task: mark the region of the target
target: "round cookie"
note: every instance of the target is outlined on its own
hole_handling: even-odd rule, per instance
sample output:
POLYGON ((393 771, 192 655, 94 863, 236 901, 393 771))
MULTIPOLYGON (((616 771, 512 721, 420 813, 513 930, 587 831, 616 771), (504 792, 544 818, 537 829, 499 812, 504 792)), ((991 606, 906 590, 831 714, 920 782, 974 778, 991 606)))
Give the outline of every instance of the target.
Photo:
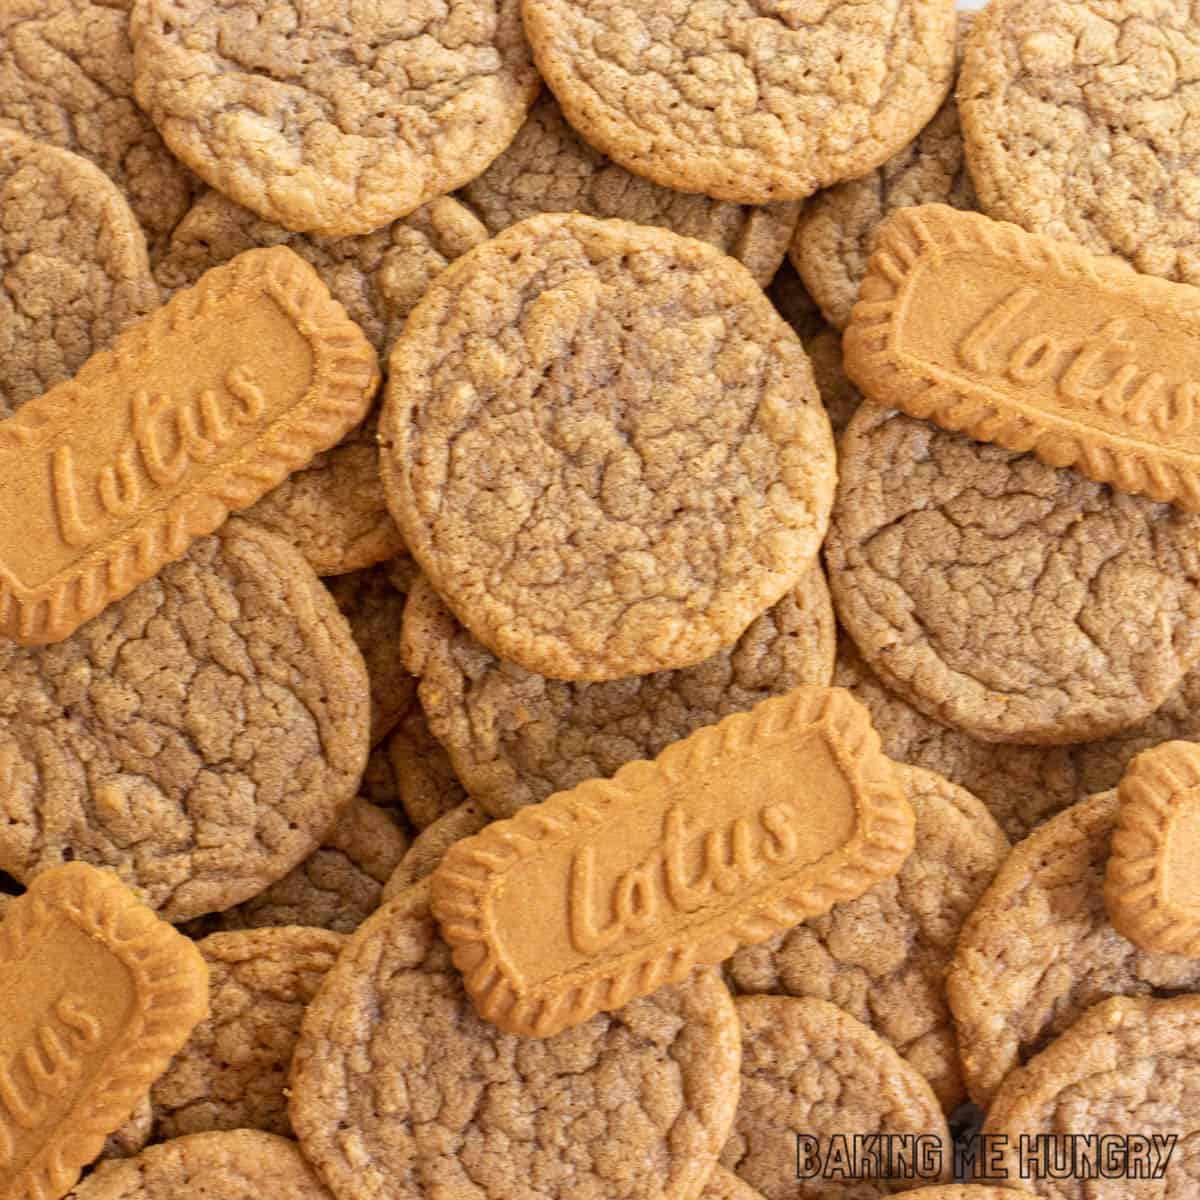
POLYGON ((964 926, 947 978, 947 996, 956 1026, 964 1076, 971 1099, 986 1109, 1006 1076, 1063 1031, 1090 1006, 1110 996, 1142 996, 1200 990, 1200 960, 1144 952, 1116 932, 1107 916, 1103 894, 1104 875, 1118 806, 1116 791, 1096 795, 1054 817, 1014 848, 964 926))
POLYGON ((943 1170, 932 1181, 949 1178, 950 1142, 945 1117, 926 1081, 876 1034, 835 1006, 818 999, 771 996, 738 997, 736 1005, 742 1031, 741 1087, 733 1131, 721 1154, 721 1164, 761 1192, 765 1200, 872 1200, 912 1185, 910 1181, 855 1177, 853 1184, 826 1178, 797 1179, 798 1153, 796 1132, 814 1135, 823 1158, 833 1135, 908 1134, 932 1136, 941 1142, 943 1170))
POLYGON ((134 0, 131 16, 136 95, 173 151, 209 184, 255 212, 290 229, 336 236, 368 233, 475 178, 509 144, 538 92, 538 81, 522 31, 517 0, 452 0, 440 6, 365 5, 338 0, 313 8, 266 0, 243 0, 215 6, 204 0, 134 0))
POLYGON ((762 287, 771 281, 783 260, 800 211, 798 202, 784 202, 763 206, 745 206, 663 188, 624 169, 592 148, 568 125, 552 95, 544 91, 510 146, 479 178, 466 185, 458 195, 494 234, 530 216, 546 212, 579 212, 597 218, 619 218, 668 229, 677 234, 702 240, 743 263, 762 287))
POLYGON ((325 588, 295 550, 271 534, 236 518, 59 644, 31 649, 0 641, 0 868, 26 883, 42 870, 74 859, 112 868, 159 916, 178 922, 242 902, 282 877, 316 849, 357 787, 367 757, 368 719, 366 670, 345 622, 325 588))
POLYGON ((968 40, 957 92, 967 156, 982 210, 991 216, 1016 222, 1032 232, 1080 243, 1096 254, 1121 254, 1140 272, 1200 284, 1200 231, 1195 200, 1200 188, 1200 96, 1193 64, 1200 51, 1200 27, 1190 4, 1172 0, 996 0, 977 18, 968 40))
POLYGON ((645 6, 625 0, 523 0, 523 16, 538 68, 562 106, 568 121, 588 142, 628 169, 668 188, 749 204, 804 198, 821 187, 866 174, 913 140, 944 100, 953 78, 954 9, 952 0, 911 0, 903 4, 831 5, 803 11, 736 0, 720 0, 697 8, 682 0, 645 6))
MULTIPOLYGON (((955 100, 952 94, 917 137, 874 171, 820 192, 804 206, 788 254, 809 292, 828 321, 839 330, 845 328, 875 244, 877 228, 897 209, 928 203, 944 203, 960 209, 974 209, 975 195, 965 162, 962 137, 955 100)), ((959 14, 958 48, 960 56, 965 33, 974 15, 959 14)))
POLYGON ((429 876, 441 862, 451 845, 462 839, 473 835, 485 827, 491 819, 474 799, 465 801, 435 820, 417 836, 383 888, 382 901, 387 902, 429 876))
POLYGON ((502 1033, 476 1016, 429 911, 428 884, 419 884, 389 902, 355 934, 306 1013, 292 1068, 290 1116, 305 1155, 340 1200, 422 1200, 426 1197, 470 1195, 476 1200, 602 1195, 631 1200, 691 1200, 708 1176, 730 1128, 736 1102, 739 1044, 736 1014, 717 973, 709 970, 549 1038, 528 1039, 502 1033))
POLYGON ((370 681, 371 705, 371 745, 376 745, 388 734, 412 704, 416 683, 402 662, 400 643, 401 626, 406 598, 393 584, 385 563, 359 571, 350 572, 324 581, 349 624, 355 641, 363 655, 370 681))
POLYGON ((963 924, 1010 849, 1006 838, 978 799, 934 773, 900 765, 897 774, 916 815, 916 846, 898 875, 877 885, 863 896, 758 945, 741 948, 725 965, 726 977, 737 991, 810 997, 834 1003, 888 1041, 928 1081, 944 1110, 950 1114, 965 1097, 954 1030, 944 992, 944 976, 963 924))
POLYGON ((0 127, 0 273, 0 419, 11 416, 22 404, 74 375, 89 357, 108 346, 125 326, 150 312, 160 301, 149 269, 145 240, 133 214, 115 185, 91 161, 0 127))
POLYGON ((120 188, 145 232, 153 258, 158 256, 176 223, 183 217, 200 182, 166 148, 149 118, 133 100, 133 54, 129 36, 129 0, 6 0, 0 7, 0 124, 89 159, 120 188))
POLYGON ((1138 724, 1164 702, 1200 655, 1200 517, 1096 484, 1074 472, 1047 467, 1031 456, 979 443, 872 404, 861 406, 839 444, 839 489, 825 551, 838 617, 881 680, 928 715, 985 741, 1053 745, 1099 738, 1138 724))
POLYGON ((670 742, 802 684, 829 684, 836 638, 828 588, 819 565, 811 568, 792 591, 749 626, 736 645, 692 668, 600 683, 573 683, 545 678, 498 659, 457 622, 424 576, 412 587, 405 610, 402 641, 404 660, 418 680, 418 693, 432 732, 448 750, 454 769, 469 794, 492 816, 504 817, 590 778, 611 776, 628 761, 655 758, 670 742))
POLYGON ((252 1129, 190 1135, 148 1148, 136 1157, 104 1164, 74 1188, 67 1200, 179 1200, 183 1196, 200 1195, 209 1200, 333 1200, 291 1140, 252 1129))
POLYGON ((386 743, 387 752, 393 769, 400 804, 409 820, 416 829, 423 830, 467 800, 467 794, 455 774, 448 755, 443 747, 432 734, 420 705, 414 701, 386 743))
POLYGON ((832 437, 801 346, 744 269, 707 245, 657 229, 575 215, 550 214, 527 219, 465 255, 438 278, 412 315, 393 352, 381 425, 384 489, 411 552, 456 617, 493 653, 541 675, 594 681, 695 665, 736 641, 753 619, 781 598, 811 566, 827 524, 835 471, 832 437))
POLYGON ((342 812, 321 847, 291 872, 253 898, 234 907, 190 923, 185 930, 195 937, 215 932, 297 925, 350 933, 380 905, 384 886, 409 851, 408 838, 392 813, 357 796, 342 812))
POLYGON ((1009 1140, 1000 1161, 1011 1179, 1022 1175, 1018 1150, 1022 1137, 1049 1139, 1059 1154, 1070 1151, 1061 1138, 1066 1133, 1111 1135, 1127 1144, 1134 1136, 1145 1140, 1176 1137, 1165 1174, 1155 1183, 1134 1182, 1132 1178, 1087 1179, 1077 1170, 1065 1178, 1049 1178, 1045 1165, 1054 1164, 1055 1150, 1049 1148, 1045 1159, 1033 1159, 1042 1168, 1023 1183, 1036 1194, 1056 1200, 1126 1200, 1131 1196, 1184 1197, 1194 1196, 1200 1169, 1200 1112, 1194 1099, 1200 1090, 1200 996, 1192 995, 1169 999, 1112 998, 1093 1007, 1024 1067, 1010 1075, 996 1097, 984 1126, 984 1134, 1009 1140))

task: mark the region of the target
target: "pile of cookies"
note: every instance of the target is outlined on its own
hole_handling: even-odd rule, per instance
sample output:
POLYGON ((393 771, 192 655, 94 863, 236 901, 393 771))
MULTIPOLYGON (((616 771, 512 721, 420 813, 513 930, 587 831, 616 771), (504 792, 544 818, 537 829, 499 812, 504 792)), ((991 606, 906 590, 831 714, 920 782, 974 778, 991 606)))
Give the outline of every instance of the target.
POLYGON ((874 0, 838 5, 736 0, 0 0, 0 1200, 261 1200, 793 1200, 1200 1197, 1200 110, 1200 21, 1186 0, 997 0, 971 18, 945 0, 874 0))

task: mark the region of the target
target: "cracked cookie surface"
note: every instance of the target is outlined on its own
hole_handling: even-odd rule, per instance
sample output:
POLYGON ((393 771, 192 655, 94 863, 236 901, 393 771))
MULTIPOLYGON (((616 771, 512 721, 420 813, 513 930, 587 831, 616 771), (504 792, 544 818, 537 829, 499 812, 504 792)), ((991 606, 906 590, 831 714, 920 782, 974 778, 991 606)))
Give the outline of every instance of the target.
POLYGON ((715 972, 706 971, 548 1039, 507 1036, 476 1016, 428 908, 428 884, 418 884, 390 902, 355 934, 306 1014, 292 1072, 291 1120, 307 1157, 340 1200, 417 1200, 440 1195, 496 1200, 577 1197, 587 1200, 688 1200, 709 1174, 734 1118, 739 1050, 737 1022, 730 997, 715 972))
POLYGON ((806 197, 817 189, 870 171, 914 138, 946 96, 953 76, 954 13, 952 0, 881 0, 873 4, 828 3, 810 7, 773 0, 720 0, 697 6, 685 0, 668 0, 648 6, 621 0, 523 0, 523 16, 538 66, 571 123, 590 143, 628 169, 666 187, 754 205, 806 197))
POLYGON ((737 992, 811 997, 832 1002, 880 1035, 926 1078, 945 1111, 950 1113, 965 1097, 953 1026, 944 993, 944 977, 963 923, 997 871, 1009 849, 1007 840, 976 797, 929 771, 899 765, 898 778, 916 814, 916 846, 898 874, 859 897, 756 946, 741 948, 724 966, 737 992))
POLYGON ((462 189, 459 196, 494 234, 526 218, 544 212, 580 212, 596 218, 620 218, 643 224, 663 227, 677 234, 702 240, 743 263, 762 287, 771 281, 782 261, 799 213, 799 203, 785 202, 760 207, 741 205, 663 188, 624 169, 592 148, 568 125, 552 95, 544 92, 510 146, 481 176, 462 189))
POLYGON ((368 233, 475 178, 517 133, 539 84, 521 28, 517 0, 423 0, 403 5, 358 4, 347 0, 220 0, 134 0, 130 17, 137 97, 173 151, 209 184, 242 205, 293 230, 335 235, 368 233))
POLYGON ((92 163, 78 155, 0 127, 0 326, 0 420, 10 416, 24 403, 74 375, 93 354, 108 347, 124 327, 149 313, 160 301, 149 267, 143 234, 119 189, 92 163))
POLYGON ((745 270, 709 246, 658 229, 554 213, 530 218, 463 256, 435 281, 395 346, 381 424, 383 477, 390 504, 412 554, 448 606, 477 639, 502 658, 550 677, 599 680, 695 665, 736 641, 753 619, 779 600, 811 566, 827 524, 835 473, 832 435, 801 346, 745 270))
POLYGON ((964 927, 947 979, 947 993, 958 1033, 964 1075, 971 1098, 985 1108, 1008 1073, 1034 1055, 1092 1005, 1111 996, 1142 996, 1200 990, 1200 962, 1185 957, 1144 952, 1113 929, 1103 901, 1104 877, 1117 810, 1115 790, 1092 797, 1058 815, 1014 848, 964 927))
POLYGON ((655 758, 670 742, 802 684, 828 684, 833 668, 835 626, 827 585, 819 565, 811 568, 792 591, 750 625, 735 646, 691 668, 599 683, 575 683, 546 678, 496 658, 455 619, 423 576, 412 588, 405 611, 402 645, 405 662, 419 680, 418 693, 432 732, 447 749, 456 772, 468 793, 494 817, 503 817, 590 778, 611 776, 628 761, 655 758))
POLYGON ((889 687, 930 716, 986 741, 1059 745, 1104 737, 1139 724, 1167 699, 1200 655, 1200 518, 1171 507, 1119 493, 1070 471, 1047 467, 1032 457, 976 442, 871 404, 861 406, 840 442, 838 495, 825 552, 837 614, 869 665, 889 687))
POLYGON ((1096 254, 1120 254, 1140 272, 1200 284, 1200 27, 1190 0, 997 0, 978 17, 969 36, 957 93, 968 159, 982 209, 991 216, 1018 223, 1034 233, 1081 243, 1096 254))
POLYGON ((41 870, 75 859, 111 868, 154 910, 175 922, 232 906, 262 891, 314 851, 355 792, 367 757, 368 713, 366 670, 345 622, 325 588, 295 550, 265 530, 235 519, 57 645, 32 649, 0 642, 0 867, 26 883, 41 870))

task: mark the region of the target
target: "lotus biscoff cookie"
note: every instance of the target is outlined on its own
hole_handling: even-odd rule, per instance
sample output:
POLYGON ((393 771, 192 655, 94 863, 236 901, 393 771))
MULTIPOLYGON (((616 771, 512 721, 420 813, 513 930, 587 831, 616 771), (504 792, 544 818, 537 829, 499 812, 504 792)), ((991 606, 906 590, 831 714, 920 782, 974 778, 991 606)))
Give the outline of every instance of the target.
POLYGON ((405 609, 403 647, 406 663, 420 681, 418 691, 432 730, 445 745, 464 788, 492 815, 500 818, 592 777, 610 776, 626 762, 654 757, 667 746, 703 726, 804 684, 828 684, 832 671, 836 632, 828 590, 820 566, 813 566, 791 592, 749 626, 736 645, 692 668, 600 683, 574 683, 549 679, 497 659, 455 620, 424 577, 413 586, 405 609))
POLYGON ((359 4, 338 0, 299 8, 279 0, 244 0, 215 6, 205 0, 133 0, 130 18, 137 98, 175 154, 213 187, 264 217, 294 230, 335 236, 368 233, 469 181, 483 171, 515 136, 539 88, 514 0, 456 0, 434 9, 359 4))
POLYGON ((729 0, 694 7, 682 0, 646 6, 624 0, 523 0, 523 16, 537 65, 571 123, 591 144, 623 166, 666 187, 752 205, 806 197, 821 187, 868 173, 910 142, 945 99, 953 78, 955 24, 952 0, 909 0, 823 7, 810 12, 729 0))
POLYGON ((593 681, 694 665, 736 641, 753 619, 779 600, 811 566, 827 523, 835 470, 832 438, 803 349, 743 268, 707 245, 655 228, 557 213, 530 218, 463 256, 437 279, 413 313, 393 352, 381 425, 384 489, 411 553, 455 616, 493 653, 541 675, 593 681))
POLYGON ((433 1196, 470 1196, 479 1200, 558 1200, 566 1194, 620 1197, 624 1200, 691 1200, 701 1189, 728 1134, 736 1106, 739 1039, 733 1004, 715 972, 696 972, 691 978, 552 1038, 529 1040, 502 1033, 474 1013, 429 911, 427 883, 399 895, 364 924, 352 939, 306 1012, 291 1074, 291 1120, 304 1153, 338 1200, 425 1200, 433 1196))
POLYGON ((81 1169, 101 1151, 106 1137, 121 1125, 208 1011, 208 971, 194 945, 139 903, 112 873, 80 863, 72 863, 45 873, 9 906, 0 925, 0 1057, 4 1064, 0 1095, 0 1199, 5 1200, 62 1196, 77 1180, 81 1169))
POLYGON ((274 535, 244 522, 230 521, 218 534, 195 543, 190 552, 55 647, 25 648, 0 640, 0 808, 0 868, 26 883, 43 870, 73 859, 111 867, 153 908, 174 922, 230 907, 262 891, 315 851, 357 788, 367 753, 369 715, 367 674, 343 616, 299 553, 274 535))

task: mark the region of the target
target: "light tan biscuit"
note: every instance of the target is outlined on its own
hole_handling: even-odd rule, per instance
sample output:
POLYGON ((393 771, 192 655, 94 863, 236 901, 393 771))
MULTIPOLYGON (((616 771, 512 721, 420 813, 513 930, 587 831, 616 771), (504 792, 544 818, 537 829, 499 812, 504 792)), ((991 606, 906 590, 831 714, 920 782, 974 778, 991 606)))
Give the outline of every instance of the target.
POLYGON ((970 33, 957 92, 968 160, 983 211, 1053 238, 1079 242, 1095 253, 1120 253, 1140 272, 1200 284, 1200 242, 1194 198, 1200 185, 1200 103, 1190 65, 1200 51, 1200 35, 1191 6, 1178 0, 1001 0, 986 7, 970 33))
POLYGON ((419 678, 418 691, 430 728, 446 748, 463 787, 494 817, 503 817, 590 778, 610 776, 628 761, 653 758, 671 742, 801 684, 829 684, 836 638, 828 588, 819 565, 811 568, 792 591, 749 626, 736 645, 691 668, 601 683, 573 683, 545 678, 498 659, 458 623, 423 576, 410 591, 404 617, 403 652, 406 665, 419 678))
POLYGON ((950 1178, 950 1139, 944 1116, 925 1079, 876 1034, 830 1003, 810 998, 759 996, 737 998, 736 1005, 742 1028, 742 1082, 733 1131, 721 1154, 721 1164, 760 1191, 767 1200, 871 1200, 911 1186, 912 1177, 900 1179, 884 1165, 873 1175, 854 1175, 852 1182, 821 1177, 798 1178, 802 1163, 796 1135, 803 1132, 816 1139, 815 1155, 827 1154, 832 1136, 863 1134, 924 1136, 941 1151, 936 1166, 925 1164, 927 1182, 950 1178))
POLYGON ((427 883, 393 899, 355 934, 306 1013, 292 1068, 290 1114, 305 1154, 340 1200, 410 1200, 467 1195, 484 1200, 508 1200, 515 1195, 556 1200, 569 1194, 619 1195, 625 1200, 690 1200, 711 1171, 734 1117, 739 1053, 737 1022, 728 993, 714 972, 696 972, 690 979, 555 1037, 532 1041, 501 1033, 475 1015, 429 910, 427 883))
POLYGON ((430 732, 426 718, 418 703, 414 702, 386 743, 387 754, 392 767, 399 802, 412 825, 419 830, 423 830, 467 800, 467 793, 458 780, 445 749, 430 732))
POLYGON ((215 7, 204 0, 134 0, 130 19, 137 97, 172 150, 207 182, 242 205, 291 229, 337 236, 368 233, 457 188, 479 174, 512 141, 537 93, 538 81, 522 31, 517 0, 456 0, 435 9, 408 9, 331 0, 316 8, 300 8, 275 0, 243 0, 215 7))
POLYGON ((1163 703, 1200 655, 1200 518, 1047 466, 1032 457, 985 445, 873 404, 861 406, 840 442, 838 497, 824 552, 837 613, 867 662, 885 683, 926 714, 983 740, 1023 744, 1062 744, 1097 738, 1137 725, 1163 703))
POLYGON ((525 218, 544 212, 579 212, 597 218, 619 218, 668 229, 677 234, 702 240, 743 263, 762 287, 771 281, 783 260, 799 213, 799 203, 786 201, 761 207, 735 204, 661 187, 624 169, 592 148, 568 125, 551 93, 544 92, 510 146, 480 177, 465 186, 459 194, 494 235, 525 218))
POLYGON ((128 32, 130 0, 6 0, 0 7, 0 124, 92 160, 120 188, 145 232, 153 260, 160 254, 172 230, 186 212, 200 181, 167 150, 149 118, 133 99, 133 54, 128 32))
POLYGON ((0 867, 25 883, 45 869, 73 859, 111 867, 153 908, 174 922, 227 908, 261 892, 315 851, 357 786, 366 758, 369 720, 365 669, 345 621, 327 591, 292 546, 247 522, 232 521, 57 646, 29 649, 0 640, 0 809, 0 867))
POLYGON ((677 0, 647 8, 627 0, 524 0, 522 11, 537 65, 571 123, 589 142, 623 166, 666 187, 753 205, 805 197, 821 187, 869 172, 911 141, 943 102, 953 78, 954 10, 950 0, 912 0, 903 4, 838 5, 805 11, 761 7, 746 0, 720 0, 697 9, 677 0))
MULTIPOLYGON (((1127 1200, 1133 1196, 1184 1197, 1194 1194, 1200 1163, 1197 1147, 1200 1113, 1194 1099, 1200 1087, 1200 996, 1191 995, 1168 999, 1114 997, 1093 1006, 1038 1055, 1007 1078, 991 1106, 982 1132, 1003 1148, 998 1164, 1010 1179, 1019 1179, 1036 1194, 1054 1200, 1127 1200), (1108 1135, 1128 1157, 1113 1178, 1089 1176, 1078 1137, 1069 1139, 1064 1134, 1108 1135), (1163 1143, 1173 1137, 1169 1163, 1163 1161, 1163 1143), (1143 1172, 1140 1176, 1130 1169, 1136 1154, 1143 1172), (1148 1170, 1161 1164, 1166 1169, 1155 1179, 1148 1170), (1033 1149, 1021 1155, 1023 1138, 1033 1149), (1135 1150, 1134 1142, 1144 1143, 1145 1150, 1135 1150)), ((1091 1150, 1092 1171, 1106 1164, 1103 1156, 1091 1150)))
POLYGON ((529 218, 462 257, 434 282, 395 346, 381 425, 384 487, 409 549, 456 617, 492 652, 540 674, 593 681, 694 665, 736 641, 750 622, 787 592, 811 565, 825 528, 835 473, 832 438, 802 348, 743 268, 707 245, 657 229, 569 214, 529 218))
POLYGON ((475 800, 465 800, 455 808, 443 814, 421 831, 384 886, 382 896, 385 903, 432 874, 453 844, 482 830, 492 820, 475 800))
POLYGON ((737 992, 811 997, 834 1003, 883 1037, 927 1080, 945 1111, 950 1114, 965 1097, 954 1030, 944 992, 944 977, 962 926, 1009 851, 1008 841, 977 798, 932 772, 902 766, 897 772, 916 815, 915 849, 895 877, 877 884, 870 891, 761 944, 740 949, 725 965, 726 977, 737 992))
MULTIPOLYGON (((0 228, 0 418, 10 417, 20 406, 73 375, 95 352, 107 348, 124 327, 148 314, 160 302, 147 261, 145 240, 135 218, 116 186, 89 160, 0 127, 0 204, 5 216, 0 228)), ((0 110, 3 114, 4 28, 7 12, 0 12, 0 110)))
POLYGON ((971 1099, 986 1108, 1007 1075, 1046 1045, 1092 1005, 1110 996, 1143 996, 1200 990, 1200 964, 1188 958, 1143 952, 1115 931, 1104 908, 1103 881, 1118 805, 1115 791, 1092 797, 1054 817, 1015 847, 964 926, 947 979, 947 994, 957 1030, 964 1076, 971 1099))

